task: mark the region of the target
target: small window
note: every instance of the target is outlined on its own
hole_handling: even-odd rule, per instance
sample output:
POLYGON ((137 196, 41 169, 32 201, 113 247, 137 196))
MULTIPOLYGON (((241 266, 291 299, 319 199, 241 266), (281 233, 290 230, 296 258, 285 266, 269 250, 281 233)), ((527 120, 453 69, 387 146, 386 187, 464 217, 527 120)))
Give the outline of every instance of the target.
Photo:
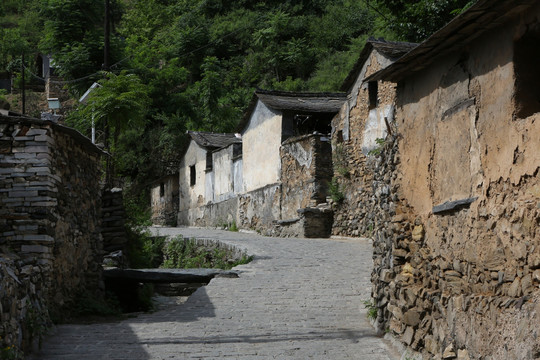
POLYGON ((196 170, 195 165, 191 165, 193 166, 190 166, 190 186, 194 186, 196 183, 196 170))
POLYGON ((164 197, 165 193, 165 188, 164 183, 160 183, 160 197, 164 197))
POLYGON ((368 84, 369 105, 369 108, 372 109, 376 107, 377 107, 378 99, 378 85, 377 81, 369 81, 368 84))
POLYGON ((337 130, 336 137, 336 142, 339 143, 343 143, 344 141, 343 134, 343 130, 339 130, 338 132, 337 130))
POLYGON ((212 152, 208 151, 206 154, 206 171, 212 171, 213 167, 212 152))
POLYGON ((540 25, 532 28, 514 43, 514 65, 516 81, 515 86, 516 116, 523 119, 536 113, 540 112, 540 86, 537 85, 540 81, 540 68, 537 61, 540 57, 540 48, 538 45, 540 42, 540 25))

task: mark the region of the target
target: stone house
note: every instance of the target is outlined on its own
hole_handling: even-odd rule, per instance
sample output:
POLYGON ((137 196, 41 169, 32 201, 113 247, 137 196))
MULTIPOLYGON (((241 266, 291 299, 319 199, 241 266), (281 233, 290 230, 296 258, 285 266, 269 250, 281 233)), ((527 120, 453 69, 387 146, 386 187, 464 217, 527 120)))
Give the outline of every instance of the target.
POLYGON ((217 226, 236 223, 238 227, 252 229, 271 234, 287 236, 311 234, 304 231, 308 223, 316 234, 328 236, 331 228, 331 213, 326 210, 316 209, 317 205, 326 202, 327 188, 332 175, 331 148, 329 143, 330 121, 344 102, 344 94, 321 94, 280 92, 257 90, 238 128, 239 134, 221 134, 188 132, 192 139, 181 162, 179 178, 179 202, 178 225, 217 226), (315 226, 312 220, 324 224, 325 230, 320 233, 321 226, 315 226))
POLYGON ((98 294, 102 291, 101 274, 102 246, 101 223, 101 158, 105 154, 87 138, 75 130, 50 121, 43 121, 3 111, 0 115, 0 305, 2 324, 0 328, 0 348, 11 346, 27 350, 39 339, 50 320, 49 315, 54 317, 80 293, 98 294))
POLYGON ((156 181, 152 186, 150 191, 151 211, 151 219, 153 223, 157 225, 176 226, 178 213, 179 197, 179 183, 178 181, 179 173, 165 176, 156 181))
POLYGON ((381 145, 393 126, 395 107, 395 84, 387 81, 365 81, 367 77, 391 64, 417 45, 413 43, 393 42, 370 38, 366 43, 353 69, 344 81, 341 89, 349 94, 340 111, 332 120, 332 139, 334 170, 334 191, 338 191, 344 197, 334 205, 334 217, 333 234, 345 236, 370 236, 374 226, 375 214, 369 210, 368 203, 372 203, 375 192, 373 188, 374 182, 371 167, 375 157, 371 155, 379 153, 381 145))
MULTIPOLYGON (((230 188, 234 188, 234 176, 228 177, 225 181, 220 173, 217 177, 217 197, 214 190, 216 186, 216 178, 214 168, 214 155, 217 159, 223 157, 223 153, 231 151, 237 155, 241 150, 241 139, 234 134, 225 134, 189 131, 187 133, 191 138, 186 150, 180 162, 179 180, 179 194, 178 225, 204 226, 208 224, 208 216, 205 212, 205 205, 214 203, 214 199, 223 199, 228 191, 225 183, 230 182, 230 188)), ((224 160, 218 161, 218 169, 228 169, 224 160)), ((230 166, 234 166, 231 162, 242 160, 230 156, 230 166)), ((213 221, 222 221, 225 219, 218 219, 211 215, 213 221)), ((232 175, 232 171, 227 174, 232 175)))
POLYGON ((540 192, 540 98, 538 57, 540 38, 540 4, 536 1, 479 0, 467 10, 418 46, 386 68, 366 78, 366 82, 383 81, 397 84, 394 123, 372 166, 374 201, 366 201, 368 211, 374 214, 373 225, 374 248, 373 297, 378 308, 377 327, 388 331, 414 350, 422 351, 427 358, 492 359, 540 359, 540 192))
MULTIPOLYGON (((331 221, 330 213, 314 209, 318 204, 325 203, 327 190, 331 177, 331 150, 328 136, 331 129, 330 122, 341 106, 345 98, 344 94, 308 93, 257 90, 239 127, 242 136, 243 148, 243 188, 244 192, 240 198, 239 211, 239 225, 244 228, 250 228, 277 235, 300 236, 305 235, 306 226, 302 224, 306 215, 326 218, 322 223, 331 221), (312 211, 298 213, 298 209, 313 208, 312 211)), ((329 236, 324 229, 319 236, 329 236)))

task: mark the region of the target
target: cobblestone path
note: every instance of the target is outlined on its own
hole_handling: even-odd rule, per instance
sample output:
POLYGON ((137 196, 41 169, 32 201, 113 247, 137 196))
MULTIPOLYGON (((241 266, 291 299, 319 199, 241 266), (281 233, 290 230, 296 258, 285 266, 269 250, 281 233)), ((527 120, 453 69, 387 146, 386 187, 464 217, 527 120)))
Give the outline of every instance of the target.
POLYGON ((367 320, 362 301, 370 298, 371 244, 367 239, 321 239, 269 238, 251 234, 192 228, 158 228, 161 235, 183 234, 184 236, 215 239, 235 245, 255 255, 254 262, 234 268, 240 272, 239 278, 215 278, 207 286, 200 288, 183 304, 170 306, 162 310, 119 322, 87 325, 62 325, 57 327, 55 334, 46 339, 42 350, 31 359, 93 359, 337 359, 391 360, 400 358, 385 341, 376 335, 367 320))

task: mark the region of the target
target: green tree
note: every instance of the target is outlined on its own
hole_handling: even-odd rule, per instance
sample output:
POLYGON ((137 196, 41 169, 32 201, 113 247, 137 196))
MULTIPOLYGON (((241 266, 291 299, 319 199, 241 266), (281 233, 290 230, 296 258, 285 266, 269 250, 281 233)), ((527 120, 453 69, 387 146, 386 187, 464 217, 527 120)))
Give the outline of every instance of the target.
POLYGON ((72 124, 88 132, 88 120, 94 118, 97 126, 108 126, 112 134, 111 143, 113 147, 122 131, 132 128, 143 128, 146 121, 146 116, 150 102, 146 86, 142 83, 137 75, 123 72, 118 75, 111 73, 106 73, 106 78, 99 81, 100 86, 94 89, 90 95, 87 103, 81 106, 76 113, 72 114, 71 120, 72 124))
POLYGON ((403 40, 418 42, 422 41, 446 24, 456 15, 473 4, 475 0, 411 0, 407 1, 395 0, 377 0, 379 9, 385 14, 387 26, 397 33, 399 37, 403 40))
MULTIPOLYGON (((103 30, 104 18, 104 7, 102 1, 86 0, 43 0, 42 15, 45 19, 43 35, 39 45, 42 52, 48 54, 52 54, 59 73, 68 83, 75 96, 79 96, 91 83, 99 78, 98 72, 102 70, 103 60, 103 50, 104 34, 103 30)), ((113 34, 111 40, 111 63, 117 62, 122 57, 122 41, 113 34)), ((120 6, 117 1, 111 1, 111 13, 116 14, 120 6)))

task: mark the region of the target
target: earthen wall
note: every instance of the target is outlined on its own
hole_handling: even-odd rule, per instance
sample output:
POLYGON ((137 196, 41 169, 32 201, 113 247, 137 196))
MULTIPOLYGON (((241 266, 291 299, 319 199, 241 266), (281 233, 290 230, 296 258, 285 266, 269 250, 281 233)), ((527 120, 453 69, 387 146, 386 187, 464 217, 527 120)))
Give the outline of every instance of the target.
MULTIPOLYGON (((379 311, 376 324, 380 330, 389 332, 413 349, 423 352, 426 358, 495 359, 535 359, 540 357, 540 334, 537 326, 540 322, 540 151, 540 112, 520 119, 516 114, 515 92, 517 87, 514 42, 536 26, 540 7, 478 38, 460 53, 439 60, 423 71, 405 79, 399 84, 396 106, 396 136, 379 157, 379 169, 384 168, 392 174, 386 179, 390 194, 379 199, 378 206, 389 208, 387 215, 381 215, 374 227, 374 249, 373 296, 379 311)), ((384 176, 379 170, 375 170, 374 181, 384 176)))

